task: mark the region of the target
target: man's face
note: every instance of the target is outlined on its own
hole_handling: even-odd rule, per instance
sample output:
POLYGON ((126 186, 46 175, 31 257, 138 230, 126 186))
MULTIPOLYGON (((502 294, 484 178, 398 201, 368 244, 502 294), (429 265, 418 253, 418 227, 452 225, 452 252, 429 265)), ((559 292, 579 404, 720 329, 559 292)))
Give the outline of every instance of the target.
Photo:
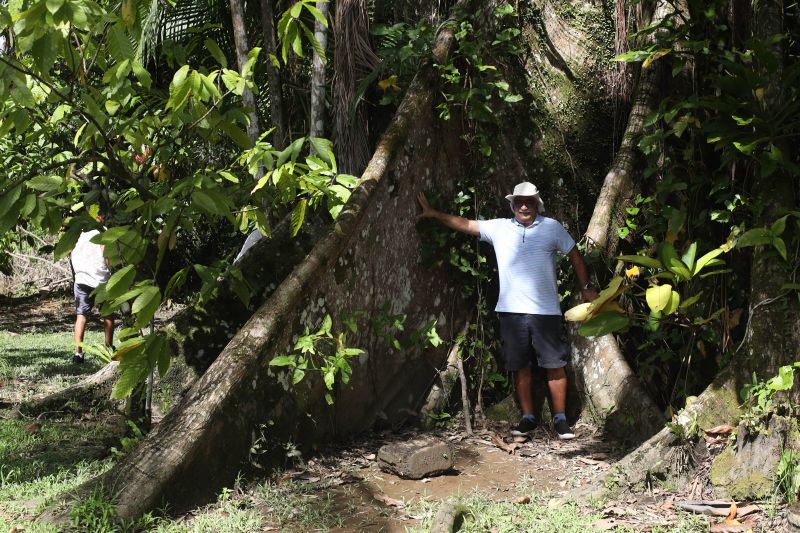
POLYGON ((536 210, 538 206, 538 202, 535 196, 515 196, 512 202, 512 209, 516 219, 520 223, 526 226, 530 224, 535 220, 536 214, 536 210))

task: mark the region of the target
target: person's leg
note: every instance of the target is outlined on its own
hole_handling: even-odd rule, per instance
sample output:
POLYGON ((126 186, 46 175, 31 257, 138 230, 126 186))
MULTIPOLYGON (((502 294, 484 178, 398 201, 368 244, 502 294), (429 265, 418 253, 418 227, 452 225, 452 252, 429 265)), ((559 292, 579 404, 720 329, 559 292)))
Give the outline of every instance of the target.
POLYGON ((532 376, 533 372, 531 367, 522 368, 514 372, 514 382, 517 395, 523 415, 534 415, 534 404, 532 386, 532 376))
POLYGON ((112 316, 102 318, 104 322, 105 344, 107 346, 112 346, 113 344, 114 324, 114 320, 112 316))
POLYGON ((551 397, 553 414, 565 413, 566 407, 567 383, 567 379, 565 369, 563 368, 546 368, 548 387, 551 397))
POLYGON ((81 343, 83 342, 87 319, 86 315, 79 314, 76 315, 76 319, 74 327, 74 334, 75 354, 81 354, 82 352, 81 343))

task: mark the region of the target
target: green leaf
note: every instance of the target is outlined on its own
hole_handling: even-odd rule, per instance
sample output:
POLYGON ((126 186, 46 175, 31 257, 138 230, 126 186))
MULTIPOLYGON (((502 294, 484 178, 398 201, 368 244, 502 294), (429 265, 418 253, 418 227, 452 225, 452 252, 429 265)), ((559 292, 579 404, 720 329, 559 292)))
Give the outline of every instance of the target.
POLYGON ((133 265, 129 265, 111 275, 105 286, 106 296, 106 300, 112 300, 117 298, 123 294, 129 289, 135 278, 136 272, 133 265))
POLYGON ((683 301, 679 305, 679 309, 687 309, 698 301, 701 297, 704 291, 700 291, 699 293, 683 301))
POLYGON ((61 236, 54 249, 54 259, 57 261, 68 255, 72 250, 77 242, 82 232, 82 225, 71 225, 61 236))
POLYGON ((306 9, 310 12, 319 23, 326 28, 328 28, 328 22, 325 16, 314 6, 309 3, 305 4, 306 9))
POLYGON ((667 305, 664 307, 663 312, 666 316, 677 311, 680 305, 680 297, 679 293, 672 289, 667 305))
POLYGON ((604 312, 585 322, 579 329, 579 334, 586 336, 601 336, 624 328, 629 325, 629 318, 624 314, 616 312, 604 312))
POLYGON ((161 340, 157 345, 158 349, 156 354, 157 360, 159 378, 163 378, 170 367, 172 355, 171 351, 169 347, 169 343, 165 337, 158 335, 161 340))
POLYGON ((622 255, 615 258, 622 261, 628 262, 654 269, 665 269, 664 265, 658 259, 645 256, 633 255, 622 255))
MULTIPOLYGON (((701 272, 703 268, 711 264, 713 259, 725 252, 722 248, 717 248, 707 253, 698 259, 694 267, 692 274, 696 275, 701 272)), ((720 260, 720 262, 724 264, 724 262, 720 260)))
POLYGON ((330 315, 326 314, 323 320, 323 322, 317 335, 330 335, 332 324, 332 319, 330 315))
POLYGON ((333 143, 327 139, 314 137, 310 137, 309 142, 311 146, 311 153, 318 155, 321 159, 327 163, 330 169, 336 172, 336 167, 333 149, 333 143))
POLYGON ((232 287, 235 293, 246 307, 249 307, 252 293, 252 289, 251 287, 244 277, 241 271, 237 268, 232 268, 229 273, 232 287))
POLYGON ((295 368, 293 373, 292 380, 292 384, 295 385, 299 383, 303 379, 305 375, 305 371, 303 369, 299 368, 295 368))
POLYGON ((52 192, 60 189, 64 183, 64 179, 60 176, 54 175, 45 176, 41 175, 28 180, 27 185, 30 189, 46 192, 52 192))
POLYGON ((109 28, 108 37, 108 51, 115 61, 120 62, 124 60, 133 60, 135 57, 135 51, 126 31, 117 23, 109 28))
POLYGON ((681 261, 687 266, 690 271, 692 271, 694 267, 697 248, 697 243, 693 242, 688 248, 681 258, 681 261))
POLYGON ((191 193, 192 203, 210 214, 223 216, 227 213, 225 210, 221 210, 219 205, 215 201, 208 193, 201 190, 196 190, 191 193))
POLYGON ((130 64, 135 77, 144 88, 150 89, 152 82, 152 78, 148 70, 143 67, 141 63, 137 60, 132 60, 130 64))
POLYGON ((252 141, 245 131, 232 122, 227 120, 222 120, 219 124, 220 129, 228 135, 236 144, 245 149, 250 149, 253 145, 252 141))
POLYGON ((269 366, 295 366, 296 360, 296 355, 282 355, 274 357, 269 363, 269 366))
POLYGON ((784 260, 787 261, 788 259, 787 250, 785 242, 781 238, 775 237, 772 243, 775 248, 784 260))
POLYGON ((765 228, 756 228, 746 232, 738 238, 736 245, 739 248, 770 244, 772 241, 773 236, 771 231, 765 228))
POLYGON ((223 68, 227 68, 227 59, 225 55, 221 49, 215 41, 209 38, 207 38, 204 43, 205 47, 211 54, 214 58, 223 68))
POLYGON ((155 286, 147 286, 142 292, 134 301, 132 307, 132 312, 136 317, 136 326, 142 328, 149 324, 161 302, 161 296, 160 289, 155 286))
POLYGON ((295 207, 292 212, 291 221, 291 233, 292 237, 296 236, 300 229, 304 221, 307 204, 307 199, 301 199, 295 207))
POLYGON ((678 257, 674 247, 668 242, 663 242, 659 248, 659 256, 664 266, 671 272, 687 280, 691 278, 692 274, 688 267, 678 257))
POLYGON ((119 377, 118 378, 111 395, 115 399, 122 399, 128 396, 133 390, 137 386, 145 380, 150 371, 148 360, 144 352, 147 343, 145 337, 138 337, 124 342, 119 346, 115 355, 120 361, 117 371, 119 377))
POLYGON ((773 235, 777 237, 781 235, 785 231, 786 221, 789 215, 785 215, 774 222, 771 226, 770 230, 773 235))

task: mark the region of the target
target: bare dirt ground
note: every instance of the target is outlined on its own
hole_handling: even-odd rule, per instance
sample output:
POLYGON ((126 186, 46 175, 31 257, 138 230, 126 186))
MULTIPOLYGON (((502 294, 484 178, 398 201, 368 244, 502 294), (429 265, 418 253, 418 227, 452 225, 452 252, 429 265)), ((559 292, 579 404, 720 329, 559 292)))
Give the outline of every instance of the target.
POLYGON ((19 333, 53 332, 71 330, 75 319, 74 312, 74 303, 71 295, 64 291, 50 292, 24 297, 16 298, 0 296, 0 331, 19 333))

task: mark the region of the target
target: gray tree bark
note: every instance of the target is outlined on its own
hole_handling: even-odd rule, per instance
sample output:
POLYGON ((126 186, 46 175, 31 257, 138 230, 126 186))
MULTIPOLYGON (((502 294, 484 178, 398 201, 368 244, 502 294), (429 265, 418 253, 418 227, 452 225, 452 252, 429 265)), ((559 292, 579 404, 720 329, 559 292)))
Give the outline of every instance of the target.
MULTIPOLYGON (((313 56, 312 63, 311 96, 310 122, 310 131, 309 135, 312 137, 324 137, 325 133, 326 101, 326 72, 325 63, 322 58, 315 49, 313 56)), ((314 32, 314 37, 323 51, 327 50, 327 28, 315 19, 314 32)), ((316 7, 327 19, 329 10, 329 2, 317 2, 316 7)))
MULTIPOLYGON (((243 0, 231 0, 230 5, 237 63, 240 73, 247 59, 249 48, 244 13, 244 5, 243 0)), ((247 130, 248 137, 254 142, 260 136, 260 128, 257 113, 257 108, 254 95, 249 88, 245 88, 242 97, 243 104, 251 110, 247 130)))
POLYGON ((287 127, 283 105, 280 70, 276 63, 278 55, 275 33, 274 0, 260 0, 263 39, 266 58, 266 66, 268 82, 270 93, 270 114, 275 131, 273 135, 273 146, 281 150, 287 145, 288 137, 287 127))

